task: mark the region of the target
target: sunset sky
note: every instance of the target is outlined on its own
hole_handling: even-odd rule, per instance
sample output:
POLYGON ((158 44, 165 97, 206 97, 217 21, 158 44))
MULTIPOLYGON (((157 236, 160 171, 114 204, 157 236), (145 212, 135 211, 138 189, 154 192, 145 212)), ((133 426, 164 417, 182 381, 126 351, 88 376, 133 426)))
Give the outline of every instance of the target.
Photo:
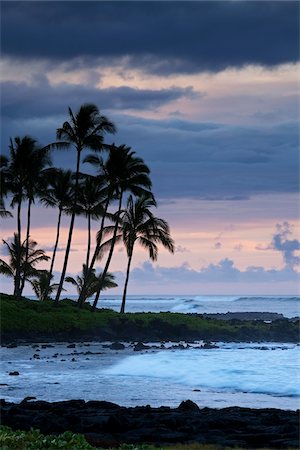
MULTIPOLYGON (((55 131, 67 118, 68 105, 75 111, 84 103, 95 103, 117 126, 117 134, 106 137, 106 142, 129 145, 150 166, 154 192, 159 205, 157 215, 168 220, 177 247, 174 256, 161 249, 157 263, 150 262, 144 250, 136 249, 128 294, 296 294, 299 290, 300 236, 296 234, 299 224, 299 1, 220 1, 207 2, 169 1, 165 2, 1 1, 1 59, 2 117, 1 152, 8 154, 9 138, 29 134, 45 145, 55 140, 55 131)), ((38 205, 34 207, 32 237, 50 254, 54 243, 57 212, 38 205)), ((74 275, 81 270, 87 244, 86 220, 77 218, 68 272, 74 275)), ((126 260, 124 251, 121 246, 115 253, 111 270, 117 272, 120 288, 109 293, 121 293, 126 260)), ((75 152, 71 150, 53 154, 54 165, 75 170, 75 152)), ((2 221, 2 237, 7 240, 16 229, 16 217, 2 221)), ((66 217, 59 247, 64 250, 68 228, 66 217)), ((1 277, 1 290, 12 292, 11 282, 1 277)), ((61 270, 64 253, 60 250, 55 268, 57 275, 61 270)), ((83 165, 82 170, 91 170, 83 165)))

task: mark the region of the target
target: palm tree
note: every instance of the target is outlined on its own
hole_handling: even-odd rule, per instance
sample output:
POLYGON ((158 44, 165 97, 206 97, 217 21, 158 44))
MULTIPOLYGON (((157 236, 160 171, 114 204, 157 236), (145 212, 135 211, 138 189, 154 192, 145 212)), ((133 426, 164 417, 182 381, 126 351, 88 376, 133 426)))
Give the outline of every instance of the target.
POLYGON ((158 254, 158 249, 157 244, 161 244, 172 253, 174 252, 174 242, 170 235, 170 231, 167 222, 162 219, 155 217, 150 210, 151 207, 156 206, 156 203, 153 197, 148 197, 144 196, 136 199, 134 203, 132 196, 130 196, 127 203, 127 208, 122 217, 122 228, 123 240, 127 253, 128 258, 125 283, 124 288, 120 313, 125 313, 125 308, 126 296, 132 258, 135 244, 138 243, 143 247, 148 250, 150 259, 154 261, 157 260, 158 254))
POLYGON ((49 271, 45 270, 38 270, 36 274, 34 279, 30 280, 29 281, 35 294, 40 301, 49 300, 50 300, 50 295, 58 288, 58 284, 53 283, 52 285, 51 282, 52 278, 53 280, 53 275, 50 275, 49 271))
MULTIPOLYGON (((137 196, 144 195, 151 195, 150 190, 152 184, 149 176, 150 170, 141 158, 135 156, 135 152, 131 150, 131 148, 124 145, 117 147, 113 144, 109 150, 108 158, 104 164, 92 155, 85 159, 85 161, 97 166, 100 166, 106 178, 109 185, 110 196, 114 195, 118 202, 117 212, 115 214, 115 223, 109 251, 103 273, 104 278, 109 267, 117 238, 117 234, 119 225, 120 215, 122 208, 123 197, 125 192, 130 192, 137 196)), ((102 242, 103 232, 103 228, 99 230, 97 237, 97 244, 93 258, 91 262, 90 269, 92 268, 98 255, 102 242)), ((101 290, 99 287, 93 305, 95 311, 101 290)))
POLYGON ((63 213, 67 214, 71 214, 71 207, 74 195, 74 175, 71 170, 66 171, 61 169, 52 168, 47 171, 47 178, 45 191, 41 197, 41 202, 47 207, 58 207, 58 215, 56 237, 49 272, 49 287, 52 278, 53 278, 52 274, 59 240, 60 232, 61 218, 63 213))
POLYGON ((71 245, 73 231, 76 211, 78 193, 79 177, 81 154, 84 149, 89 148, 95 151, 99 151, 103 149, 103 136, 104 132, 113 133, 116 131, 114 124, 109 121, 106 117, 101 115, 97 107, 92 104, 85 104, 80 107, 78 113, 74 115, 70 107, 69 110, 70 122, 66 121, 61 128, 57 129, 57 140, 63 140, 66 145, 69 146, 73 145, 75 147, 77 155, 75 179, 75 191, 72 214, 70 223, 69 232, 63 267, 59 286, 55 300, 56 304, 59 301, 65 277, 71 245))
POLYGON ((81 277, 78 275, 75 280, 73 277, 66 277, 65 281, 73 284, 76 288, 79 295, 80 295, 84 285, 85 287, 85 292, 82 305, 88 298, 94 295, 100 286, 102 291, 111 288, 117 287, 117 285, 114 281, 114 275, 108 272, 107 272, 103 280, 102 278, 102 274, 96 275, 94 268, 89 276, 88 273, 87 267, 84 263, 81 277))
MULTIPOLYGON (((34 201, 34 197, 40 189, 41 182, 43 178, 41 175, 46 166, 52 164, 48 153, 50 148, 39 148, 35 139, 25 135, 23 138, 18 137, 11 139, 9 148, 10 152, 10 159, 6 171, 7 189, 11 192, 12 196, 11 207, 17 206, 17 231, 18 247, 21 248, 21 207, 24 200, 28 199, 27 220, 27 227, 25 243, 26 247, 25 252, 25 260, 28 255, 28 250, 30 230, 31 206, 34 201)), ((26 272, 20 277, 20 262, 17 261, 16 272, 16 278, 14 295, 18 298, 20 297, 24 286, 26 276, 26 272)))
POLYGON ((80 189, 78 193, 77 208, 76 210, 79 215, 83 215, 87 217, 88 223, 88 242, 87 246, 86 267, 89 268, 89 264, 91 244, 91 219, 95 220, 99 218, 104 215, 105 204, 107 199, 108 193, 107 185, 102 177, 96 177, 88 175, 83 175, 82 180, 80 184, 80 189))
POLYGON ((9 261, 8 263, 1 259, 0 260, 0 273, 6 276, 13 278, 14 282, 14 293, 16 290, 16 285, 19 281, 19 277, 24 275, 27 281, 37 274, 36 264, 40 262, 49 260, 49 257, 45 255, 44 251, 40 249, 36 249, 37 242, 30 240, 27 246, 26 239, 20 246, 19 241, 19 237, 17 233, 15 233, 11 243, 4 240, 2 240, 8 252, 9 257, 9 261), (26 250, 28 248, 27 258, 26 256, 26 250))
MULTIPOLYGON (((27 219, 26 246, 26 258, 27 260, 29 248, 28 247, 30 234, 31 216, 31 207, 34 202, 36 197, 40 197, 44 191, 45 181, 45 175, 47 170, 47 166, 51 166, 52 162, 49 153, 49 148, 43 147, 45 148, 35 148, 32 154, 29 162, 30 168, 27 173, 26 194, 28 200, 27 219)), ((20 295, 21 295, 24 288, 26 277, 26 273, 25 271, 21 280, 20 295)))

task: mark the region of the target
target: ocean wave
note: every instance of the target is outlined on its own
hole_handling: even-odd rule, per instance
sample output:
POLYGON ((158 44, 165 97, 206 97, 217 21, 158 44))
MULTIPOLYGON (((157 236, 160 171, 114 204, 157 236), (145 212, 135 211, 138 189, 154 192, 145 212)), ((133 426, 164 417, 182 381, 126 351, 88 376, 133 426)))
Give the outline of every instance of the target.
POLYGON ((193 312, 197 312, 197 310, 202 310, 200 309, 204 307, 203 306, 197 303, 189 302, 185 302, 180 304, 179 304, 172 307, 171 311, 174 312, 186 313, 193 312))
POLYGON ((276 396, 300 396, 300 385, 297 376, 299 368, 299 348, 295 346, 283 352, 279 348, 266 352, 250 348, 241 349, 231 348, 222 348, 211 350, 190 349, 185 351, 169 351, 129 356, 104 372, 110 376, 135 377, 142 378, 149 381, 153 379, 163 379, 173 383, 181 384, 202 390, 227 392, 232 393, 247 393, 266 394, 276 396))
POLYGON ((252 301, 265 302, 289 302, 300 301, 300 297, 293 296, 295 297, 283 296, 284 297, 276 296, 273 297, 269 296, 248 296, 250 297, 244 296, 246 297, 240 297, 233 301, 238 302, 244 302, 249 301, 254 302, 252 301))

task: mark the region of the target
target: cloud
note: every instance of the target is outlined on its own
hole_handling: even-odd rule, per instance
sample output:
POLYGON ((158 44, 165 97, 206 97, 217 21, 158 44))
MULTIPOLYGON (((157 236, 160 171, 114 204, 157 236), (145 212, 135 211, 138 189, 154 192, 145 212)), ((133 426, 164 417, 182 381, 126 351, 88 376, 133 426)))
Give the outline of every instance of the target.
POLYGON ((287 221, 282 224, 277 224, 276 227, 277 233, 274 234, 270 247, 281 252, 283 256, 285 262, 287 266, 292 267, 300 264, 300 256, 295 256, 295 251, 300 250, 300 243, 297 239, 289 240, 288 238, 292 233, 291 226, 287 221))
MULTIPOLYGON (((46 252, 53 252, 54 248, 54 246, 43 246, 43 250, 46 252)), ((64 247, 57 247, 56 252, 65 252, 66 250, 66 248, 64 247)), ((71 247, 70 252, 77 252, 78 250, 79 249, 72 248, 71 247)))
POLYGON ((266 269, 260 266, 252 266, 248 267, 244 270, 240 270, 236 268, 232 260, 226 258, 215 264, 210 264, 197 270, 193 269, 187 264, 175 267, 168 267, 154 266, 151 262, 146 262, 140 267, 134 268, 131 273, 131 280, 134 282, 154 284, 161 283, 179 283, 191 284, 198 283, 265 283, 288 282, 295 282, 300 281, 300 274, 295 271, 290 267, 286 267, 280 270, 274 269, 266 269))
POLYGON ((189 249, 183 246, 179 245, 175 247, 175 253, 189 253, 190 251, 189 249))
MULTIPOLYGON (((255 195, 285 193, 294 193, 299 192, 298 123, 293 122, 268 126, 264 125, 250 126, 241 126, 172 119, 149 120, 138 117, 120 114, 112 110, 107 115, 117 125, 118 133, 112 137, 107 135, 106 142, 125 143, 138 153, 150 167, 154 190, 159 202, 173 200, 177 198, 190 198, 200 200, 222 200, 241 201, 255 195)), ((55 140, 55 131, 67 117, 66 108, 71 98, 75 105, 74 111, 81 102, 77 103, 78 98, 72 96, 68 99, 61 94, 61 101, 57 92, 39 90, 35 101, 30 100, 30 95, 12 97, 16 101, 4 103, 6 114, 13 116, 15 110, 17 115, 26 115, 26 119, 5 117, 2 121, 2 134, 1 139, 3 152, 8 148, 9 137, 28 134, 36 137, 41 144, 46 144, 55 140), (51 113, 56 114, 59 107, 60 115, 51 117, 51 113), (59 102, 57 107, 55 99, 59 102), (43 97, 43 102, 38 101, 43 97)), ((75 167, 75 159, 71 161, 70 152, 54 152, 54 163, 65 168, 75 167)), ((90 170, 87 164, 81 170, 90 170)), ((90 96, 87 101, 93 100, 90 96)))
POLYGON ((82 85, 66 83, 61 83, 54 86, 49 83, 46 77, 42 76, 38 76, 33 79, 31 83, 21 82, 18 83, 9 81, 1 83, 2 97, 2 101, 1 108, 3 117, 8 118, 20 119, 33 118, 40 118, 64 114, 68 105, 75 106, 85 103, 89 103, 101 104, 101 108, 124 110, 152 110, 173 101, 184 97, 193 99, 200 98, 203 94, 196 92, 190 87, 183 88, 177 87, 173 87, 169 89, 135 89, 125 86, 100 89, 86 85, 82 85))
POLYGON ((237 244, 234 246, 234 250, 238 251, 239 252, 243 250, 243 245, 241 244, 237 244))
POLYGON ((240 67, 247 64, 255 64, 272 66, 283 63, 298 60, 299 2, 232 2, 228 1, 178 2, 80 2, 73 1, 61 2, 7 2, 1 2, 2 48, 2 55, 17 58, 47 59, 53 61, 68 61, 74 66, 99 64, 102 60, 120 63, 121 59, 126 66, 141 68, 146 71, 164 74, 222 70, 227 67, 240 67))
POLYGON ((222 243, 221 242, 217 242, 214 244, 214 248, 216 249, 220 249, 222 247, 222 243))
POLYGON ((276 250, 282 253, 283 259, 287 267, 293 267, 300 264, 300 256, 295 255, 296 251, 300 250, 300 241, 296 239, 289 240, 288 238, 292 233, 292 226, 288 222, 284 222, 281 224, 276 224, 276 233, 273 235, 271 243, 267 245, 258 244, 255 249, 264 251, 269 250, 276 250))
POLYGON ((130 142, 133 148, 139 148, 143 157, 148 161, 153 173, 153 185, 158 187, 158 191, 161 198, 170 198, 175 191, 177 196, 211 200, 227 199, 239 201, 256 194, 286 192, 298 192, 299 186, 298 168, 299 164, 298 153, 298 124, 294 123, 281 124, 274 126, 236 126, 216 123, 212 124, 173 120, 171 119, 158 121, 134 118, 120 117, 119 126, 119 135, 124 142, 130 142))

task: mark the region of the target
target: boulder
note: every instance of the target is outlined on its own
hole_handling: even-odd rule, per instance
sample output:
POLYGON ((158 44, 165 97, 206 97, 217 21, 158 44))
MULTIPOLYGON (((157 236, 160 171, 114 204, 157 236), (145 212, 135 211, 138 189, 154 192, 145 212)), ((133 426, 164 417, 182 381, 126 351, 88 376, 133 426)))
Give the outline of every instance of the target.
POLYGON ((217 345, 213 344, 210 342, 205 342, 201 347, 201 348, 206 349, 215 349, 220 348, 217 345))
POLYGON ((177 409, 181 411, 198 411, 200 409, 197 404, 190 400, 186 400, 181 402, 177 409))
POLYGON ((139 342, 134 346, 133 350, 136 351, 140 351, 145 350, 150 348, 150 347, 146 345, 141 342, 139 342))
POLYGON ((115 350, 123 350, 125 349, 125 345, 119 342, 113 342, 109 347, 110 349, 115 350))

